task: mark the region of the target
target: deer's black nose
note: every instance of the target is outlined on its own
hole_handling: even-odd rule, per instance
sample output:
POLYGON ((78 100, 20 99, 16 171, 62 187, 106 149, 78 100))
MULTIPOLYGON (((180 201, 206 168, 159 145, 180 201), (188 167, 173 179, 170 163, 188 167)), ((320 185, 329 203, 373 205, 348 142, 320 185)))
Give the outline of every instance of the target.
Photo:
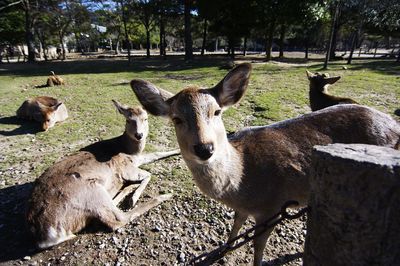
POLYGON ((194 149, 195 153, 200 159, 205 160, 209 159, 213 154, 214 153, 214 149, 213 144, 196 144, 198 145, 194 145, 194 149))
POLYGON ((143 137, 143 133, 135 133, 135 137, 138 141, 139 140, 143 137))

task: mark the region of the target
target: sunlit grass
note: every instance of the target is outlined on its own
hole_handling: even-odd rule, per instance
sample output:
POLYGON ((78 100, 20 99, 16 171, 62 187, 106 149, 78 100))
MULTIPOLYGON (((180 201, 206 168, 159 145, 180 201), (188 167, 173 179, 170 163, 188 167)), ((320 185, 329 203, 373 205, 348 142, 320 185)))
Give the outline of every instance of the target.
MULTIPOLYGON (((0 112, 1 118, 14 116, 17 109, 25 99, 35 96, 46 95, 55 97, 63 101, 69 109, 70 118, 47 132, 6 136, 0 136, 1 151, 0 172, 22 162, 33 162, 32 179, 56 160, 96 140, 109 138, 122 134, 124 127, 124 119, 114 108, 111 99, 117 100, 124 104, 132 106, 139 104, 128 84, 131 79, 138 78, 149 80, 159 87, 175 93, 189 85, 195 85, 203 87, 210 87, 218 83, 228 71, 220 67, 224 64, 219 60, 196 60, 189 64, 177 59, 166 61, 155 59, 148 60, 136 59, 130 67, 123 61, 95 61, 56 63, 33 65, 20 64, 16 65, 2 65, 0 73, 0 112), (33 85, 45 84, 49 70, 54 70, 66 80, 67 86, 35 89, 33 85)), ((253 71, 248 91, 241 103, 227 110, 223 115, 227 131, 235 131, 245 126, 268 124, 310 112, 308 105, 308 81, 304 70, 321 71, 321 63, 305 65, 278 63, 253 63, 253 71)), ((331 93, 345 97, 350 97, 361 103, 391 114, 400 107, 400 65, 390 61, 356 61, 347 70, 343 70, 343 62, 333 63, 327 72, 333 75, 341 75, 342 79, 330 88, 331 93)), ((170 122, 162 118, 150 116, 150 130, 147 151, 172 149, 178 146, 170 122)), ((0 123, 0 131, 7 132, 17 129, 20 125, 0 123)))

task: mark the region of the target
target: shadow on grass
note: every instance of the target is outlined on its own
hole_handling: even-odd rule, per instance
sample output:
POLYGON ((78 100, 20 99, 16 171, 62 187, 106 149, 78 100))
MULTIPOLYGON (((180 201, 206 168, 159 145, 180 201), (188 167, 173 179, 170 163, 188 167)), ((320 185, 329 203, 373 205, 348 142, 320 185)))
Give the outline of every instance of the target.
POLYGON ((8 117, 1 117, 0 120, 0 124, 16 125, 20 125, 21 126, 17 128, 9 131, 0 130, 0 135, 5 136, 12 136, 28 134, 35 134, 39 132, 43 131, 40 127, 38 123, 31 121, 23 120, 15 116, 12 116, 8 117))
POLYGON ((72 74, 87 74, 110 73, 130 72, 155 71, 177 71, 209 67, 218 67, 225 64, 229 61, 229 58, 222 56, 215 57, 207 56, 203 58, 197 58, 187 63, 182 56, 171 56, 164 60, 159 57, 146 58, 140 57, 133 57, 131 64, 129 66, 126 58, 112 58, 80 59, 68 61, 36 62, 38 63, 20 63, 4 64, 0 65, 0 76, 12 75, 23 76, 40 76, 47 75, 51 70, 61 75, 72 74))
POLYGON ((20 185, 11 186, 6 188, 0 189, 0 247, 1 245, 0 253, 0 263, 11 260, 22 259, 26 256, 31 256, 37 252, 35 247, 34 247, 32 238, 25 225, 25 216, 26 204, 33 187, 33 182, 20 185))
MULTIPOLYGON (((354 71, 361 70, 369 70, 373 72, 385 74, 390 75, 400 75, 400 64, 393 59, 374 59, 368 58, 360 59, 356 58, 351 65, 347 65, 345 60, 329 62, 328 67, 329 71, 329 67, 336 68, 340 68, 345 67, 350 70, 354 71)), ((327 71, 323 69, 323 64, 318 64, 313 66, 320 70, 327 71)))

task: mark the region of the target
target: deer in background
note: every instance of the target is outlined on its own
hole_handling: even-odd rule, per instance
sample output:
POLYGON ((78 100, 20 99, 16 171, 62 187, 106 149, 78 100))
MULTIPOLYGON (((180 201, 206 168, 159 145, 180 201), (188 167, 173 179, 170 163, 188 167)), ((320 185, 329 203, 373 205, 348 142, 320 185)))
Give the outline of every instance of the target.
POLYGON ((63 103, 52 97, 46 96, 37 96, 39 97, 32 98, 25 101, 23 103, 16 112, 17 117, 24 119, 36 121, 40 123, 43 130, 46 131, 55 125, 55 123, 65 121, 68 117, 68 112, 66 107, 63 103))
MULTIPOLYGON (((144 80, 131 80, 131 87, 144 108, 153 115, 167 117, 173 121, 182 156, 191 172, 195 182, 203 193, 235 210, 235 220, 228 240, 235 238, 246 219, 251 215, 259 225, 279 211, 282 205, 289 200, 295 200, 302 204, 306 204, 309 192, 309 180, 312 146, 338 142, 345 143, 363 143, 394 147, 400 138, 400 126, 389 116, 373 109, 357 105, 341 105, 328 108, 293 119, 280 122, 267 126, 249 127, 227 136, 222 119, 222 111, 239 101, 246 91, 250 76, 251 64, 241 64, 228 73, 214 88, 202 89, 194 86, 184 89, 175 95, 163 90, 144 80)), ((254 241, 254 265, 261 265, 264 248, 272 229, 261 233, 254 241)))
POLYGON ((54 71, 51 71, 46 83, 48 87, 63 85, 65 85, 65 84, 64 80, 60 77, 56 75, 55 75, 54 71))
POLYGON ((327 107, 339 104, 358 104, 357 102, 349 98, 338 97, 329 94, 328 90, 328 86, 333 84, 337 82, 341 77, 339 76, 331 77, 327 74, 316 73, 314 74, 308 71, 306 71, 308 79, 310 83, 309 97, 310 101, 310 106, 313 112, 327 107))
POLYGON ((114 101, 116 108, 126 118, 125 132, 120 136, 109 140, 101 141, 86 147, 74 154, 62 159, 49 168, 36 180, 34 188, 28 204, 28 209, 26 217, 29 230, 31 231, 40 249, 48 248, 75 237, 75 233, 79 232, 92 221, 99 221, 114 231, 123 226, 152 208, 171 197, 171 195, 161 195, 149 201, 126 212, 121 211, 117 206, 125 197, 135 191, 130 201, 130 207, 134 206, 150 180, 150 173, 138 168, 141 165, 174 155, 179 154, 179 150, 146 154, 140 153, 144 150, 148 130, 147 113, 141 107, 129 108, 114 101))

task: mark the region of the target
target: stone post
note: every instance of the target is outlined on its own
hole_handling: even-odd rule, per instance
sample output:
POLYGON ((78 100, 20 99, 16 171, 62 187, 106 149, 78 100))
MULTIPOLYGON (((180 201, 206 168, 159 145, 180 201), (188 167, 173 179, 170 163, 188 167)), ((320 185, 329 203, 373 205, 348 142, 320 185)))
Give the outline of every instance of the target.
POLYGON ((309 202, 311 209, 308 216, 307 227, 307 233, 304 256, 304 265, 400 265, 400 151, 389 148, 370 145, 356 144, 334 144, 326 146, 315 146, 313 152, 313 172, 310 177, 311 190, 309 202))

